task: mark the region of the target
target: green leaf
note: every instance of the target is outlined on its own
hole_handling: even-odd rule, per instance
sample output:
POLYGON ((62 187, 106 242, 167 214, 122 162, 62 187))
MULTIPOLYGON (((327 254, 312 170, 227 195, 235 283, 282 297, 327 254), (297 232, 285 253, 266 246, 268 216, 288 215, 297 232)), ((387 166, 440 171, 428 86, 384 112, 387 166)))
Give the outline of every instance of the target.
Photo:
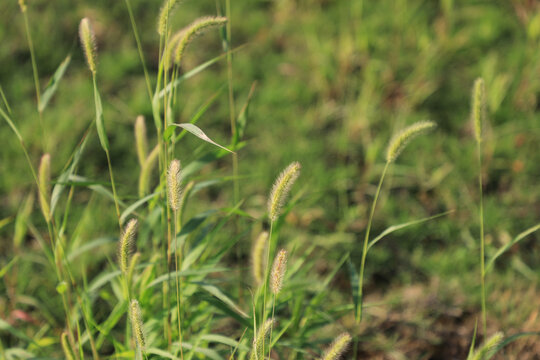
POLYGON ((43 93, 40 100, 38 107, 39 112, 42 112, 47 106, 50 100, 55 93, 57 89, 58 85, 71 61, 71 54, 69 54, 58 67, 53 76, 50 80, 43 93))
POLYGON ((21 142, 23 141, 22 137, 19 132, 17 128, 10 117, 6 114, 2 108, 0 108, 0 114, 6 121, 12 130, 15 134, 19 141, 21 142))
POLYGON ((234 152, 221 145, 217 143, 211 139, 199 128, 195 125, 190 123, 181 123, 179 124, 172 124, 175 126, 182 128, 196 136, 205 141, 229 152, 234 153, 234 152))
POLYGON ((65 185, 74 173, 78 165, 88 141, 90 128, 84 135, 81 141, 74 151, 70 160, 71 161, 71 165, 65 167, 65 169, 59 177, 56 184, 53 189, 51 197, 51 216, 54 212, 60 197, 66 185, 65 185))
POLYGON ((93 78, 94 92, 94 96, 96 116, 96 125, 98 136, 102 147, 107 153, 109 150, 109 146, 108 139, 106 133, 104 124, 103 111, 102 103, 100 94, 97 87, 96 78, 94 74, 93 78))
POLYGON ((360 303, 359 288, 359 281, 358 274, 353 263, 352 262, 350 258, 348 258, 347 261, 347 265, 349 272, 351 288, 354 306, 355 312, 355 316, 358 316, 360 310, 359 309, 361 302, 360 303))
POLYGON ((487 262, 485 271, 487 272, 493 267, 495 260, 507 251, 513 246, 522 240, 529 235, 539 230, 540 228, 540 224, 538 224, 524 231, 518 235, 511 241, 499 249, 493 257, 487 262))
POLYGON ((68 262, 73 262, 77 257, 89 251, 104 245, 116 243, 118 240, 117 238, 109 237, 102 237, 88 242, 81 246, 75 247, 69 254, 67 258, 68 262))
POLYGON ((248 114, 249 110, 249 106, 256 87, 256 82, 253 82, 247 97, 246 101, 241 110, 239 114, 236 122, 237 126, 236 131, 234 144, 238 143, 243 137, 247 123, 248 114))
POLYGON ((368 244, 368 250, 379 241, 387 235, 398 230, 414 225, 429 221, 430 220, 447 215, 453 212, 453 210, 448 211, 428 217, 400 224, 391 226, 386 229, 368 244))
POLYGON ((0 279, 4 277, 4 276, 14 264, 18 261, 19 257, 18 256, 14 256, 9 263, 2 268, 0 270, 0 279))
POLYGON ((148 195, 132 204, 132 205, 128 206, 121 215, 120 220, 121 223, 124 223, 128 216, 132 213, 139 207, 153 198, 162 193, 158 191, 148 195))

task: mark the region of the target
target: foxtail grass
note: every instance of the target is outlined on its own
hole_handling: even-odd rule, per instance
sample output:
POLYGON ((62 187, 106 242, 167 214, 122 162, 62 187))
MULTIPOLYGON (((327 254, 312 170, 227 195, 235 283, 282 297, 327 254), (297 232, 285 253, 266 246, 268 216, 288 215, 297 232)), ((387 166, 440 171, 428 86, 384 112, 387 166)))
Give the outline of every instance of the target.
POLYGON ((252 247, 252 252, 251 256, 252 260, 252 268, 253 278, 257 286, 260 286, 264 281, 264 276, 266 265, 266 260, 265 255, 267 250, 268 244, 268 232, 263 231, 256 238, 252 247))
POLYGON ((268 336, 274 324, 273 320, 269 319, 264 322, 259 328, 256 332, 252 344, 252 348, 249 360, 264 360, 264 346, 266 337, 268 336))
POLYGON ((51 219, 49 199, 50 197, 50 154, 44 154, 41 159, 39 167, 38 175, 39 185, 39 201, 42 213, 47 223, 50 223, 51 219))
MULTIPOLYGON (((276 256, 274 260, 270 277, 271 291, 273 295, 272 308, 272 314, 271 319, 274 324, 275 318, 275 307, 277 302, 277 298, 282 288, 287 264, 287 250, 281 249, 276 256)), ((271 357, 273 325, 270 331, 270 337, 268 353, 269 358, 271 357)))
POLYGON ((136 118, 134 129, 136 146, 138 160, 140 166, 143 166, 147 158, 148 154, 148 146, 147 133, 145 121, 144 116, 140 115, 136 118))
POLYGON ((136 299, 132 299, 130 303, 129 315, 132 327, 133 338, 137 348, 137 351, 145 352, 146 348, 146 341, 141 309, 139 303, 136 299))
POLYGON ((486 292, 485 281, 486 274, 485 265, 485 249, 484 226, 483 192, 482 169, 482 140, 483 142, 482 132, 485 120, 485 89, 484 80, 481 78, 476 79, 473 87, 471 107, 471 119, 474 129, 474 134, 477 146, 478 166, 478 188, 480 197, 479 204, 480 244, 480 254, 481 296, 482 318, 482 323, 483 335, 486 336, 487 326, 486 292))
MULTIPOLYGON (((347 349, 351 341, 351 337, 349 333, 343 333, 338 336, 328 348, 320 359, 321 360, 339 360, 343 354, 347 349)), ((354 356, 357 354, 353 354, 353 358, 354 356)))
MULTIPOLYGON (((175 266, 176 302, 177 318, 180 346, 181 359, 183 359, 182 334, 181 313, 181 300, 180 289, 181 287, 180 278, 178 274, 179 268, 179 263, 183 257, 182 252, 179 248, 177 241, 178 227, 177 220, 178 222, 178 212, 180 208, 182 200, 182 190, 181 183, 182 179, 181 172, 181 165, 179 160, 175 159, 170 162, 167 174, 167 188, 168 202, 170 207, 173 211, 174 233, 173 231, 174 244, 175 266)), ((173 249, 169 249, 170 253, 173 249)))
POLYGON ((106 155, 113 196, 118 223, 120 230, 122 229, 120 214, 119 199, 117 194, 110 156, 109 145, 108 139, 105 128, 103 116, 103 109, 100 94, 97 85, 97 68, 96 64, 97 60, 97 49, 94 31, 88 18, 83 18, 80 23, 79 28, 79 35, 82 47, 84 52, 88 67, 92 74, 94 97, 96 116, 96 127, 100 143, 106 155))

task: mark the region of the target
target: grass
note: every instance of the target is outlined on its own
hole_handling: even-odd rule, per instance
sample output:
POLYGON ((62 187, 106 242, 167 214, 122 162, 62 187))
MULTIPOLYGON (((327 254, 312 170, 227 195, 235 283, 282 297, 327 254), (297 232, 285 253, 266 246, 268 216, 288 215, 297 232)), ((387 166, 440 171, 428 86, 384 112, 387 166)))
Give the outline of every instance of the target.
POLYGON ((322 0, 259 2, 225 0, 181 3, 172 11, 161 36, 155 30, 161 3, 132 0, 111 3, 103 0, 75 5, 68 1, 28 3, 24 13, 16 2, 1 2, 0 18, 14 26, 0 26, 1 141, 0 184, 0 358, 119 358, 244 359, 253 356, 253 339, 260 339, 255 358, 316 359, 339 353, 348 332, 355 346, 348 346, 342 358, 393 358, 466 358, 477 326, 474 357, 501 331, 510 343, 497 351, 500 358, 532 359, 539 350, 536 343, 538 284, 538 151, 538 58, 540 8, 532 3, 441 1, 330 2, 322 0), (285 248, 288 260, 279 296, 266 292, 267 279, 252 279, 249 257, 252 244, 262 232, 270 231, 265 276, 277 251, 285 248), (199 16, 227 16, 228 23, 193 40, 182 54, 182 63, 166 71, 161 57, 174 34, 199 16), (278 216, 268 219, 267 198, 278 171, 294 160, 302 164, 302 172, 278 216), (415 139, 390 167, 384 153, 393 134, 425 118, 438 123, 437 131, 415 139), (77 36, 79 21, 88 16, 98 41, 97 79, 89 72, 77 36), (470 88, 476 78, 484 78, 486 118, 482 125, 481 146, 470 118, 470 88), (180 207, 171 210, 166 173, 173 158, 182 161, 180 207), (116 254, 121 232, 131 218, 139 221, 133 252, 119 264, 116 254), (189 72, 212 58, 216 61, 195 74, 189 72), (232 153, 200 139, 206 136, 232 153), (177 80, 174 91, 161 91, 177 80))

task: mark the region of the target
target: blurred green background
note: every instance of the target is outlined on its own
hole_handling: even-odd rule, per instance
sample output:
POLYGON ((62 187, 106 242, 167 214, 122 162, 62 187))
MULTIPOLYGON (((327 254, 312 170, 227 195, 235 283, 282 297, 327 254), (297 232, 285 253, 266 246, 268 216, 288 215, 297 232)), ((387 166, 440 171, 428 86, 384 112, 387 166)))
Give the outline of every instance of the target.
MULTIPOLYGON (((384 150, 392 134, 412 122, 429 119, 439 124, 437 131, 412 143, 392 167, 374 218, 374 235, 393 225, 454 209, 451 215, 392 234, 373 249, 367 264, 367 301, 385 305, 374 307, 365 347, 366 356, 385 358, 397 348, 412 358, 423 351, 461 354, 469 342, 479 306, 477 158, 469 115, 472 81, 481 75, 486 81, 488 123, 486 127, 483 174, 488 255, 540 220, 540 122, 538 98, 540 91, 540 3, 532 0, 497 1, 407 0, 354 1, 336 0, 233 0, 231 10, 233 57, 233 84, 237 114, 255 83, 245 131, 246 146, 239 151, 240 197, 246 199, 242 210, 259 217, 264 211, 267 193, 277 173, 294 159, 303 164, 298 203, 288 215, 285 235, 302 244, 316 244, 321 274, 348 250, 358 262, 368 212, 384 162, 384 150)), ((42 89, 67 54, 73 59, 39 126, 31 64, 22 18, 16 0, 0 1, 0 85, 36 165, 44 150, 52 153, 52 175, 59 174, 94 117, 91 76, 86 67, 76 31, 81 17, 89 17, 94 25, 98 49, 98 81, 103 98, 113 164, 121 198, 128 200, 136 198, 138 167, 132 131, 136 115, 144 114, 149 129, 153 129, 151 106, 124 1, 32 0, 27 5, 42 89)), ((538 330, 540 237, 534 233, 497 262, 497 271, 488 277, 490 329, 508 332, 538 330)), ((230 137, 226 63, 223 59, 179 87, 177 122, 187 122, 209 98, 217 94, 217 99, 197 124, 217 142, 227 145, 230 137)), ((0 123, 0 219, 13 218, 34 184, 16 138, 5 122, 0 123)), ((92 197, 88 191, 79 191, 72 210, 86 216, 84 237, 115 233, 114 207, 108 200, 92 197), (88 214, 83 206, 90 200, 99 212, 88 214)), ((162 1, 131 0, 153 84, 157 70, 159 45, 155 22, 162 1)), ((199 16, 223 14, 224 0, 185 0, 172 19, 172 30, 181 28, 199 16)), ((184 72, 224 52, 220 36, 213 32, 202 37, 189 47, 183 66, 184 72)), ((96 181, 108 182, 106 159, 94 134, 78 173, 96 181)), ((198 210, 231 203, 232 184, 207 190, 198 210)), ((336 305, 351 302, 348 272, 344 268, 334 283, 336 305)), ((186 136, 177 147, 177 156, 188 163, 198 156, 199 139, 186 136)), ((204 169, 198 179, 231 175, 230 157, 204 169)), ((0 260, 9 260, 13 224, 8 222, 0 230, 0 260)), ((533 340, 515 344, 513 354, 529 354, 540 350, 533 340)), ((250 239, 245 239, 244 249, 249 253, 250 239)), ((43 226, 36 210, 36 224, 43 226)))

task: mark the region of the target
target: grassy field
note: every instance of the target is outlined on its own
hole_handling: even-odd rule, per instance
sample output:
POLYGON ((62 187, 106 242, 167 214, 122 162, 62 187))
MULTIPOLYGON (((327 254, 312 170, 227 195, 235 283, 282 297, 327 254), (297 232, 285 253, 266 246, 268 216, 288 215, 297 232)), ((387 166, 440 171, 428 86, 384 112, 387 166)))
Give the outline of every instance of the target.
POLYGON ((540 186, 540 112, 540 4, 534 1, 396 0, 235 0, 182 1, 165 13, 162 0, 84 1, 0 1, 0 140, 3 144, 0 157, 0 359, 489 359, 537 359, 540 353, 540 265, 540 186), (432 121, 437 127, 415 137, 399 132, 421 121, 432 121), (496 354, 478 352, 491 338, 496 354), (347 344, 342 356, 327 348, 347 344))

